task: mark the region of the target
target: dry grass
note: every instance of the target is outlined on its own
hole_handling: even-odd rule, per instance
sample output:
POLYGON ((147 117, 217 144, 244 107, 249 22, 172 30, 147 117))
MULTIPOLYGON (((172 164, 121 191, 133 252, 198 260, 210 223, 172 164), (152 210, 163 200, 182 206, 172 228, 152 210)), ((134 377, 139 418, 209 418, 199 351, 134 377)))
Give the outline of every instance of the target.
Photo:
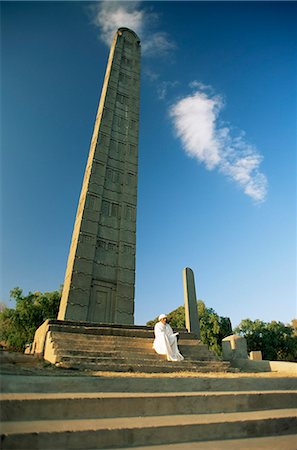
POLYGON ((186 371, 182 372, 164 373, 121 372, 108 372, 98 371, 76 370, 59 368, 36 358, 31 355, 26 355, 15 353, 0 352, 0 370, 2 374, 21 375, 44 376, 87 376, 107 378, 188 378, 249 378, 253 377, 262 378, 275 378, 288 377, 297 378, 297 375, 293 373, 275 372, 262 372, 258 373, 244 372, 190 372, 186 371))
POLYGON ((248 378, 252 377, 263 378, 277 378, 288 377, 297 378, 297 375, 292 373, 266 372, 254 373, 256 372, 245 372, 247 373, 239 372, 235 373, 223 372, 188 372, 184 372, 162 373, 146 373, 136 372, 132 373, 112 372, 89 372, 89 375, 94 376, 105 377, 138 378, 136 377, 143 378, 240 378, 248 378))

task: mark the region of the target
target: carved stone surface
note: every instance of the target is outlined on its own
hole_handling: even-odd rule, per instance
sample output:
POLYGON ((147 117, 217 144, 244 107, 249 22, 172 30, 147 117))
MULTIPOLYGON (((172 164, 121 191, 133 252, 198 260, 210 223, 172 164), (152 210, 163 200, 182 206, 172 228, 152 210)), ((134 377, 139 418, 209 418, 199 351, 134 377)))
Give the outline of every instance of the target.
POLYGON ((223 359, 231 361, 237 359, 246 359, 248 358, 247 347, 247 342, 245 338, 241 336, 233 335, 232 335, 225 337, 222 341, 222 347, 223 359))
POLYGON ((185 268, 183 271, 184 296, 185 312, 185 317, 186 327, 188 332, 195 333, 198 339, 200 338, 200 330, 197 303, 195 284, 193 271, 189 268, 185 268))
POLYGON ((110 53, 96 120, 73 232, 58 319, 63 320, 76 320, 103 323, 134 324, 134 296, 135 274, 137 183, 139 108, 140 70, 140 40, 134 32, 126 28, 120 28, 115 35, 110 53))

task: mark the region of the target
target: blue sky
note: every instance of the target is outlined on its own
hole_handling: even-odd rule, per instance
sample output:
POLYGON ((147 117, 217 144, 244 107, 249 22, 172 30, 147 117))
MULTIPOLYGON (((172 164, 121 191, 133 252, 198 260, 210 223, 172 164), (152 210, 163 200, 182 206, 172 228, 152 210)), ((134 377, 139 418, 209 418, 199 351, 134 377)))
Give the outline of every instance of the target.
POLYGON ((50 291, 58 288, 63 281, 73 225, 109 50, 109 42, 117 27, 128 26, 139 34, 142 44, 141 116, 140 122, 135 323, 142 324, 163 312, 167 313, 183 303, 182 269, 188 265, 195 273, 197 297, 202 299, 220 315, 230 317, 234 327, 244 318, 290 322, 296 315, 296 52, 296 2, 148 2, 1 2, 2 39, 1 100, 1 130, 2 214, 1 223, 2 265, 1 300, 10 305, 9 290, 18 285, 25 291, 50 291))

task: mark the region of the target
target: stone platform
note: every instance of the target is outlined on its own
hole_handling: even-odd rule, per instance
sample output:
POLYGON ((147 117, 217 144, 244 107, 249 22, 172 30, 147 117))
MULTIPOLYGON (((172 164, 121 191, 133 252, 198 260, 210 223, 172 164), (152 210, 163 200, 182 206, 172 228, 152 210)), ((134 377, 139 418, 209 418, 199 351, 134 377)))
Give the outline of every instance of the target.
POLYGON ((184 329, 179 331, 178 347, 186 360, 179 362, 168 362, 164 356, 156 354, 152 347, 154 337, 153 328, 144 326, 99 324, 83 322, 48 320, 36 332, 32 353, 59 367, 71 369, 99 371, 157 373, 186 371, 195 372, 219 372, 231 370, 228 362, 224 362, 198 340, 195 334, 189 333, 184 329))

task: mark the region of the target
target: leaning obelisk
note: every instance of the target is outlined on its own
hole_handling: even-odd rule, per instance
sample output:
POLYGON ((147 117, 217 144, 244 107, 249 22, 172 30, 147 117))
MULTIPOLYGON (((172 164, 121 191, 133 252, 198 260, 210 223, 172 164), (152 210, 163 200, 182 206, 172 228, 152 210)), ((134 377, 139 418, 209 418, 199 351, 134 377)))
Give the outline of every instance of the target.
POLYGON ((58 320, 71 320, 101 323, 134 324, 135 259, 136 243, 137 170, 140 86, 140 40, 134 32, 126 28, 119 28, 115 35, 111 48, 97 114, 75 222, 58 316, 58 320))

